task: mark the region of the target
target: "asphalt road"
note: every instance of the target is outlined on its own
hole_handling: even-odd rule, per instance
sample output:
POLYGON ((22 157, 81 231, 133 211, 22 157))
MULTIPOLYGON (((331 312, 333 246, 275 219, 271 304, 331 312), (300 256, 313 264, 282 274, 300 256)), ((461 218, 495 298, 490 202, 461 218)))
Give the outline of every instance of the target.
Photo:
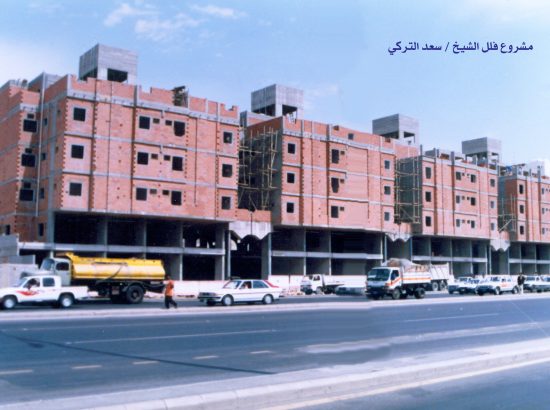
MULTIPOLYGON (((290 371, 369 362, 376 363, 383 369, 386 360, 404 357, 421 362, 428 353, 445 353, 444 357, 452 358, 454 353, 472 347, 536 339, 550 336, 549 298, 514 297, 464 298, 464 303, 416 303, 403 304, 361 303, 343 309, 331 304, 317 310, 299 311, 269 311, 258 305, 256 312, 238 313, 230 308, 217 313, 205 308, 210 314, 187 314, 183 308, 168 315, 116 318, 109 317, 54 320, 0 322, 0 405, 19 401, 23 398, 33 400, 142 389, 226 379, 237 385, 242 377, 277 374, 290 371)), ((148 397, 128 397, 128 400, 142 400, 148 397)))
POLYGON ((457 380, 452 382, 427 385, 418 388, 402 390, 398 392, 356 398, 347 400, 333 401, 321 405, 302 407, 309 410, 354 410, 358 409, 381 410, 419 410, 434 409, 457 410, 481 410, 494 409, 507 410, 530 409, 541 409, 548 408, 550 393, 548 389, 548 374, 550 374, 550 362, 538 365, 528 366, 486 375, 457 380))

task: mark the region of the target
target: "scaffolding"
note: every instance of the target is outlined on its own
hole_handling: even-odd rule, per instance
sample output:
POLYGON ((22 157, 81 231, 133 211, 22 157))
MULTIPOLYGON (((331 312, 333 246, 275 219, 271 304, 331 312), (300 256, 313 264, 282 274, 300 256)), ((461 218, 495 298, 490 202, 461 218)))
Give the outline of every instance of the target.
POLYGON ((513 196, 506 199, 500 199, 498 202, 498 228, 499 232, 506 230, 506 231, 515 233, 517 230, 517 197, 513 196))
POLYGON ((413 158, 408 158, 395 161, 395 223, 401 223, 421 224, 422 201, 421 166, 422 157, 415 157, 413 158))
POLYGON ((257 130, 247 130, 241 141, 239 149, 239 179, 238 183, 239 201, 239 208, 244 208, 251 211, 260 210, 270 210, 273 192, 276 188, 274 181, 277 170, 275 162, 277 157, 278 147, 279 133, 271 128, 264 127, 261 131, 257 130))

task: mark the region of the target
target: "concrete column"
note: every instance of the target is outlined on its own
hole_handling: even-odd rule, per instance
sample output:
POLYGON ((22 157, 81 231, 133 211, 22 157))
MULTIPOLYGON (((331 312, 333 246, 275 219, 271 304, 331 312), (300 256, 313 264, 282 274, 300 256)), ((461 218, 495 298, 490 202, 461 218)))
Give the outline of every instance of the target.
POLYGON ((383 261, 387 261, 388 257, 387 246, 387 236, 384 234, 382 234, 382 240, 381 238, 382 245, 383 257, 383 261))
MULTIPOLYGON (((306 237, 306 233, 305 229, 302 229, 301 232, 302 248, 302 252, 306 252, 307 248, 306 237)), ((302 259, 302 276, 305 276, 307 273, 307 259, 305 255, 302 259)))
POLYGON ((272 272, 272 243, 271 241, 272 237, 272 233, 267 234, 262 240, 262 254, 261 267, 262 273, 261 275, 262 279, 267 279, 271 276, 272 272))
POLYGON ((177 238, 175 244, 175 246, 184 248, 185 246, 183 239, 183 223, 181 222, 177 222, 175 225, 175 229, 176 233, 175 234, 177 238))
MULTIPOLYGON (((139 246, 141 246, 145 247, 147 242, 147 227, 146 220, 144 219, 140 219, 137 224, 137 241, 136 241, 139 246)), ((146 254, 142 253, 141 257, 146 259, 146 254)))
MULTIPOLYGON (((97 240, 99 244, 106 246, 108 245, 108 217, 103 217, 105 218, 101 218, 99 222, 97 227, 98 231, 98 235, 97 240)), ((107 252, 105 251, 101 253, 103 257, 107 257, 107 252)))
POLYGON ((328 251, 330 256, 328 262, 328 275, 332 275, 332 237, 330 229, 328 232, 328 251))
POLYGON ((228 280, 231 276, 231 232, 228 228, 225 233, 225 256, 226 260, 225 269, 225 275, 224 280, 228 280))
MULTIPOLYGON (((225 269, 226 255, 216 256, 215 261, 215 280, 223 280, 225 277, 225 269)), ((225 238, 227 227, 226 225, 216 227, 215 238, 216 245, 216 249, 225 249, 225 238)))
POLYGON ((170 273, 171 277, 175 280, 183 280, 182 265, 182 255, 180 254, 178 255, 171 255, 169 259, 168 266, 166 266, 167 273, 170 273))
POLYGON ((492 253, 490 243, 488 246, 487 244, 486 257, 487 263, 486 274, 492 274, 492 253))
POLYGON ((222 280, 224 279, 225 269, 224 270, 225 264, 225 256, 223 255, 218 255, 220 256, 215 256, 215 273, 214 280, 222 280))
POLYGON ((453 276, 454 274, 454 268, 453 251, 453 243, 451 239, 450 242, 450 261, 451 259, 450 268, 450 272, 453 276))

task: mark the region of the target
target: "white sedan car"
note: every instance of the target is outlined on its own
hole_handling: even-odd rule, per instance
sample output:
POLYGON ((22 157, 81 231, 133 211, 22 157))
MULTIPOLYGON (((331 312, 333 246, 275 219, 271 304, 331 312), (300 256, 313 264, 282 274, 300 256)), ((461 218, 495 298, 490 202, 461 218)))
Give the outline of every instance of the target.
POLYGON ((225 306, 230 306, 235 303, 250 303, 261 302, 265 304, 270 304, 279 299, 282 289, 265 280, 240 280, 228 281, 222 288, 214 291, 200 292, 198 296, 199 301, 204 302, 209 306, 214 306, 217 302, 225 306))

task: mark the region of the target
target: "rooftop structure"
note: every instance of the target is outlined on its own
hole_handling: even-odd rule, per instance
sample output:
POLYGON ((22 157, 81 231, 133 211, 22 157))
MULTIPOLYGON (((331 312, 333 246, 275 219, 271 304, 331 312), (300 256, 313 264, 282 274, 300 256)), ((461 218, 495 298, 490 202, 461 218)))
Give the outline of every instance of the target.
POLYGON ((476 162, 483 163, 499 163, 501 159, 501 141, 497 139, 484 137, 465 141, 462 142, 462 152, 466 155, 476 157, 476 162))
POLYGON ((419 144, 419 124, 417 119, 400 114, 395 114, 388 116, 372 120, 372 125, 373 133, 382 136, 400 140, 400 141, 404 141, 410 144, 419 144))
POLYGON ((295 118, 301 118, 303 114, 304 99, 303 90, 278 84, 274 84, 251 93, 251 108, 254 113, 263 114, 273 117, 285 116, 289 115, 295 118))
POLYGON ((138 58, 137 53, 130 51, 101 44, 97 44, 80 57, 79 68, 79 79, 94 78, 131 84, 136 84, 137 80, 137 68, 138 58))

